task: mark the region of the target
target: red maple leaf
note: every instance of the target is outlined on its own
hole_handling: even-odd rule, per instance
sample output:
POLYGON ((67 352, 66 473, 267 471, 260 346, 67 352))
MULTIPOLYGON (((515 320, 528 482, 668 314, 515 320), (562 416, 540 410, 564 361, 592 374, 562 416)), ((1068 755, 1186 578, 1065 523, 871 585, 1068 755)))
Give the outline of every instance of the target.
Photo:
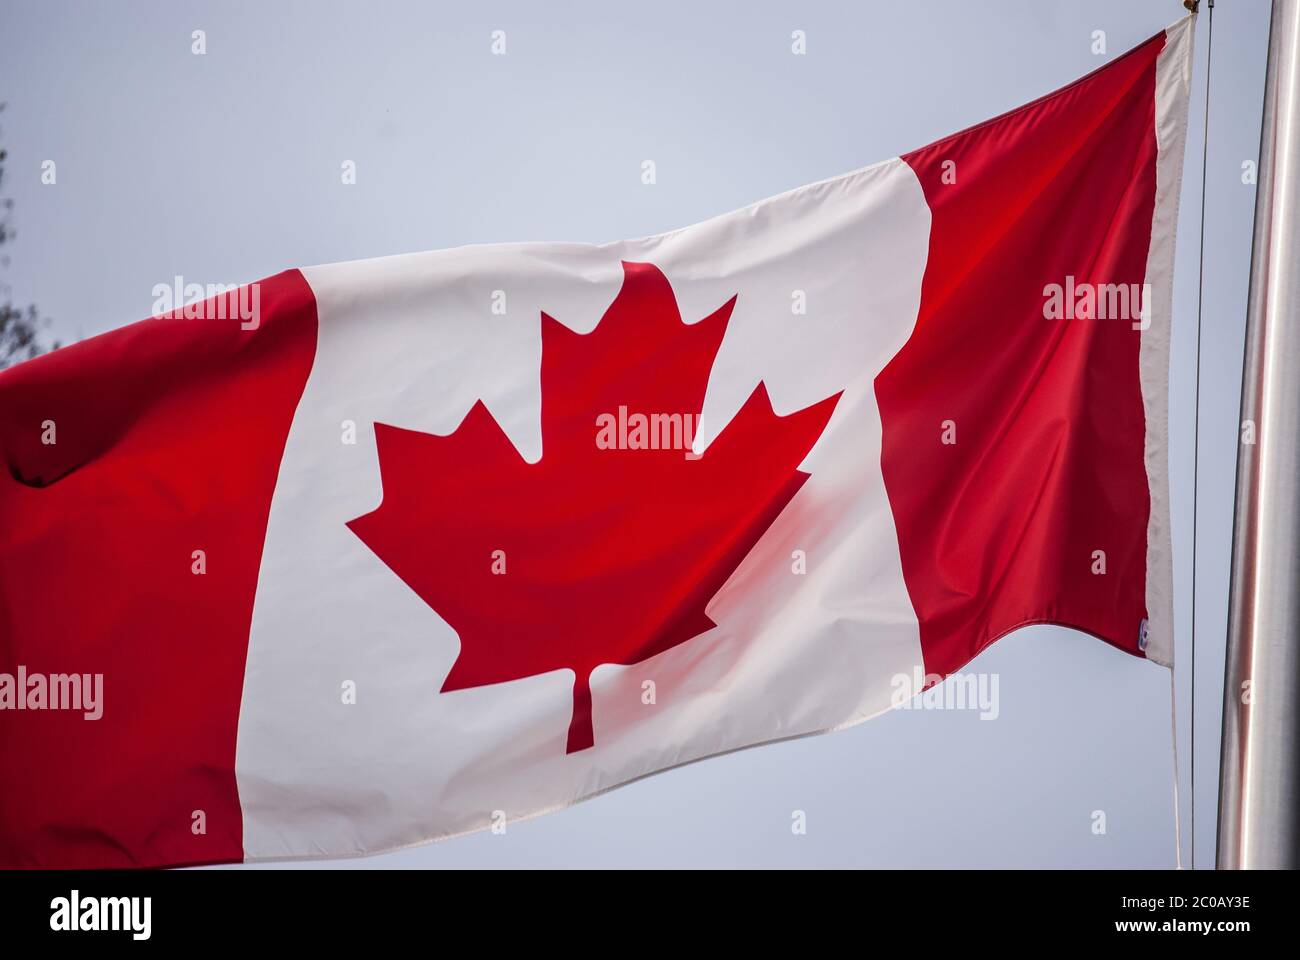
POLYGON ((653 264, 625 263, 622 289, 595 329, 583 336, 542 314, 541 408, 542 458, 533 465, 523 459, 480 400, 453 433, 441 436, 374 424, 384 497, 378 509, 348 523, 350 529, 458 633, 462 647, 441 692, 511 681, 564 668, 576 672, 567 753, 594 745, 589 675, 599 664, 636 664, 713 628, 706 605, 809 476, 796 468, 825 428, 839 395, 787 416, 776 416, 762 382, 703 455, 692 457, 684 429, 698 422, 710 373, 736 298, 697 324, 683 324, 669 282, 653 264), (620 408, 626 408, 628 448, 643 442, 659 448, 608 449, 620 408), (635 413, 660 415, 655 436, 635 430, 635 413))

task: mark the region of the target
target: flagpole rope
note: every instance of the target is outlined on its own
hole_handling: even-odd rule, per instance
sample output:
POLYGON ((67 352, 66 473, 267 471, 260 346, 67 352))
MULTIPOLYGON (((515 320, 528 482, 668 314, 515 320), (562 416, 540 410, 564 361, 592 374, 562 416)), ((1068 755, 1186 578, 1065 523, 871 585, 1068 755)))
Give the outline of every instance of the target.
POLYGON ((1198 286, 1196 332, 1196 354, 1194 400, 1192 563, 1190 649, 1190 797, 1191 869, 1195 870, 1196 828, 1196 682, 1197 557, 1199 470, 1199 419, 1203 306, 1204 290, 1205 211, 1208 155, 1214 0, 1208 0, 1207 51, 1206 61, 1200 208, 1199 215, 1198 286))
POLYGON ((1182 840, 1177 735, 1176 692, 1175 672, 1171 668, 1170 673, 1171 721, 1171 739, 1173 754, 1173 794, 1175 823, 1176 869, 1182 870, 1181 842, 1182 840))

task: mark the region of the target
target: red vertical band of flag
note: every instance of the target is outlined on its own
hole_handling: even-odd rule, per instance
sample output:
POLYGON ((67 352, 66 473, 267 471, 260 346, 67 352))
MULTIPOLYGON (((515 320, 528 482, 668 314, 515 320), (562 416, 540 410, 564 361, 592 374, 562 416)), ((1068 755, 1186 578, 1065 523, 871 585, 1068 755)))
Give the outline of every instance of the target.
MULTIPOLYGON (((316 301, 296 269, 260 282, 258 329, 241 329, 240 319, 153 318, 19 365, 0 376, 0 532, 0 671, 103 674, 103 716, 92 722, 76 711, 6 711, 0 729, 0 864, 12 866, 152 866, 243 859, 242 817, 235 776, 236 737, 250 622, 270 503, 289 427, 315 350, 316 301), (206 573, 194 574, 194 551, 205 554, 206 573)), ((225 311, 208 302, 204 317, 238 317, 235 291, 225 311)))
POLYGON ((1155 86, 1157 58, 1166 40, 1162 33, 1099 71, 1034 103, 904 156, 922 184, 933 219, 918 321, 911 339, 875 380, 883 427, 882 469, 898 532, 905 580, 917 614, 927 672, 943 675, 958 669, 998 637, 1029 623, 1057 623, 1084 631, 1137 654, 1145 601, 1149 496, 1144 458, 1145 425, 1139 371, 1140 332, 1126 319, 1050 320, 1044 317, 1044 288, 1052 283, 1142 284, 1145 279, 1156 189, 1155 86), (1094 572, 1100 550, 1106 572, 1094 572))

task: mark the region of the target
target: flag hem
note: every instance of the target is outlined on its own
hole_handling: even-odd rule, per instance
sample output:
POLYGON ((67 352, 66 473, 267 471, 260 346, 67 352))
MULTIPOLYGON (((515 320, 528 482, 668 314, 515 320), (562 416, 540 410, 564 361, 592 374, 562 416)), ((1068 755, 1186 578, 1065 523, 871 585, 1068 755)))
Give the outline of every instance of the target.
POLYGON ((1169 433, 1169 359, 1173 314, 1175 242, 1182 184, 1195 16, 1188 16, 1166 30, 1166 44, 1156 59, 1155 134, 1157 145, 1156 194, 1146 275, 1151 302, 1148 328, 1141 333, 1139 364, 1145 419, 1145 460, 1150 500, 1146 555, 1147 658, 1172 669, 1174 657, 1172 558, 1168 441, 1169 433))

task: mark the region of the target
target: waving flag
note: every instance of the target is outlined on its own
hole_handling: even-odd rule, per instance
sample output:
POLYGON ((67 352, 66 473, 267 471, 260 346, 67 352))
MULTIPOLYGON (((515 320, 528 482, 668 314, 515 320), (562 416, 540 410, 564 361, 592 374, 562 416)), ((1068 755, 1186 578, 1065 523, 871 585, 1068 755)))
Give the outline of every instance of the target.
POLYGON ((1166 665, 1172 659, 1166 405, 1173 252, 1190 57, 1190 19, 1062 90, 925 148, 661 236, 601 245, 546 243, 490 245, 293 270, 70 347, 0 373, 0 865, 143 866, 375 853, 553 810, 646 774, 738 747, 848 726, 890 708, 903 677, 935 682, 1020 625, 1057 622, 1166 665))

